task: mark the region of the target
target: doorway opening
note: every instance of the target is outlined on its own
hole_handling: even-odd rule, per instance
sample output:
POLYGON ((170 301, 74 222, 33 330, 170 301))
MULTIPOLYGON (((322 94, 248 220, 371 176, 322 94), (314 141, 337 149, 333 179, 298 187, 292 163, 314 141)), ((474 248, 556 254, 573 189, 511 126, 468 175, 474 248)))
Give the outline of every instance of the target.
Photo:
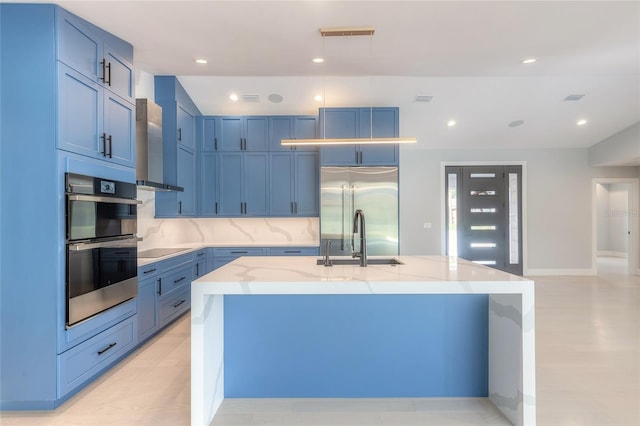
POLYGON ((446 254, 464 259, 518 275, 523 275, 522 192, 522 165, 474 165, 472 166, 445 166, 446 207, 446 254))
POLYGON ((598 275, 632 275, 638 273, 638 238, 637 234, 638 222, 638 178, 595 178, 593 182, 593 218, 594 222, 593 247, 593 267, 598 275))

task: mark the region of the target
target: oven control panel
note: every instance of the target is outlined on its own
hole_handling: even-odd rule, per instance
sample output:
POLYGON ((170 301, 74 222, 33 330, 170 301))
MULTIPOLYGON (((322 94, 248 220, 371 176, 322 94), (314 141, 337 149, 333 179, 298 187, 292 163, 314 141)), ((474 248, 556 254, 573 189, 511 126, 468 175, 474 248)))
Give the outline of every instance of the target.
POLYGON ((100 192, 102 193, 111 194, 115 194, 115 183, 113 182, 101 180, 100 183, 100 192))

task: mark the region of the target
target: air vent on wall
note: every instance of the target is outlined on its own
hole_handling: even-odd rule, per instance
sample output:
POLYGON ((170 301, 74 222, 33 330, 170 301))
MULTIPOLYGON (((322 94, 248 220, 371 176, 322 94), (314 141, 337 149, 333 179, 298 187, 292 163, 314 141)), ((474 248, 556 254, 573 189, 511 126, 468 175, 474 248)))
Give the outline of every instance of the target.
POLYGON ((259 95, 255 94, 246 94, 242 95, 242 100, 245 102, 260 102, 260 98, 259 95))
POLYGON ((418 95, 415 97, 415 101, 418 102, 431 102, 433 98, 433 96, 429 95, 418 95))
POLYGON ((582 99, 585 95, 583 94, 571 94, 564 98, 564 101, 577 101, 582 99))

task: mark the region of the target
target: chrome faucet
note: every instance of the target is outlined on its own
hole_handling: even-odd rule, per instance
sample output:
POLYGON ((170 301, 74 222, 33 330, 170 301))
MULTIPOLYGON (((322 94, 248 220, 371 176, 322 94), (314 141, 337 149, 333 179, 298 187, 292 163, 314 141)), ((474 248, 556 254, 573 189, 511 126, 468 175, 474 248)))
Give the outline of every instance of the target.
POLYGON ((352 240, 352 258, 360 257, 360 267, 367 267, 366 233, 365 228, 365 216, 363 210, 357 209, 354 215, 353 229, 352 240), (359 221, 360 244, 360 248, 359 252, 354 252, 354 241, 355 233, 358 232, 358 223, 359 221))
POLYGON ((331 267, 332 265, 332 263, 330 259, 330 251, 332 243, 332 241, 331 240, 327 240, 326 245, 325 257, 324 262, 324 266, 327 267, 331 267))

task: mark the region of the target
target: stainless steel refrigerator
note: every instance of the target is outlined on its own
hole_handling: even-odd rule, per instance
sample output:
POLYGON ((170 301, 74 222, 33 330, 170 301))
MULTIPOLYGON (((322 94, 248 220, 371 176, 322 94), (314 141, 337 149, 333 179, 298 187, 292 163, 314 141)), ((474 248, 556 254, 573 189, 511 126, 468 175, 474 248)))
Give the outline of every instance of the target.
POLYGON ((331 240, 330 256, 350 256, 354 245, 355 251, 359 251, 359 235, 352 241, 355 210, 360 209, 364 211, 366 226, 366 246, 368 255, 398 255, 398 167, 381 167, 322 167, 320 195, 321 199, 320 224, 321 238, 321 254, 325 254, 328 240, 331 240))

